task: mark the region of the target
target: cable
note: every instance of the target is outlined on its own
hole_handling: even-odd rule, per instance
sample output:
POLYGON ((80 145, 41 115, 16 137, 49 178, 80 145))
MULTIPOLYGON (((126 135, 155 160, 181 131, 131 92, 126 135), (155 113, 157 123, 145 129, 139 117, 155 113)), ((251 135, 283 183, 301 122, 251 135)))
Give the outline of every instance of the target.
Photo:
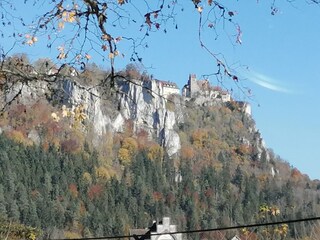
MULTIPOLYGON (((167 233, 169 232, 161 233, 152 233, 152 236, 156 236, 168 234, 172 235, 177 234, 181 234, 198 233, 207 232, 220 231, 238 229, 245 228, 249 228, 274 225, 288 224, 302 222, 313 221, 320 220, 320 217, 312 217, 310 218, 306 218, 300 219, 290 220, 275 222, 261 223, 245 225, 234 226, 217 228, 207 229, 195 230, 179 231, 173 232, 167 233)), ((119 236, 91 237, 87 238, 61 239, 46 239, 49 240, 95 240, 112 239, 135 238, 145 236, 145 234, 141 235, 127 235, 119 236)))

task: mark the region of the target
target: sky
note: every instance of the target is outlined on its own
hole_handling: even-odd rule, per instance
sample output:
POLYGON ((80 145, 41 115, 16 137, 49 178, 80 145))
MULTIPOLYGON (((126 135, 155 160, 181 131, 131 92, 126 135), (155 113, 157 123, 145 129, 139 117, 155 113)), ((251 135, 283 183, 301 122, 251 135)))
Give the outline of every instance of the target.
MULTIPOLYGON (((275 16, 271 14, 270 1, 253 1, 232 1, 232 5, 223 0, 235 14, 234 19, 239 25, 242 32, 241 39, 242 44, 236 43, 236 30, 226 23, 220 22, 217 39, 209 28, 203 28, 203 39, 206 45, 215 53, 221 53, 232 70, 239 76, 241 88, 237 88, 230 79, 224 79, 223 83, 226 87, 233 89, 234 98, 249 101, 252 106, 252 115, 260 132, 267 146, 283 159, 313 179, 320 179, 320 155, 317 150, 320 146, 320 127, 319 123, 320 113, 319 100, 320 80, 320 63, 319 59, 320 47, 320 7, 301 0, 292 2, 278 1, 278 10, 275 16), (250 89, 253 94, 250 98, 242 93, 243 89, 250 89)), ((160 26, 160 30, 150 34, 147 40, 148 48, 139 49, 139 53, 142 58, 145 69, 157 79, 176 82, 181 89, 187 81, 189 73, 195 73, 199 78, 203 75, 214 73, 216 69, 216 62, 200 45, 198 38, 198 22, 199 12, 191 4, 184 1, 184 11, 179 11, 172 26, 168 25, 167 34, 163 32, 165 26, 160 26), (175 24, 179 25, 178 30, 174 28, 175 24)), ((40 42, 38 47, 17 47, 11 52, 25 52, 35 59, 39 57, 55 57, 56 51, 46 51, 40 42)), ((18 13, 24 16, 33 16, 36 10, 27 8, 21 3, 18 13)), ((119 70, 129 63, 129 56, 125 56, 116 60, 116 66, 119 70)), ((7 49, 11 46, 12 42, 4 39, 0 44, 7 49)), ((214 76, 210 76, 209 80, 214 85, 219 84, 214 76)), ((133 31, 129 26, 125 31, 133 31)), ((124 46, 123 53, 129 50, 124 46)), ((37 9, 40 13, 44 6, 37 9)), ((98 61, 98 65, 105 64, 98 61)))

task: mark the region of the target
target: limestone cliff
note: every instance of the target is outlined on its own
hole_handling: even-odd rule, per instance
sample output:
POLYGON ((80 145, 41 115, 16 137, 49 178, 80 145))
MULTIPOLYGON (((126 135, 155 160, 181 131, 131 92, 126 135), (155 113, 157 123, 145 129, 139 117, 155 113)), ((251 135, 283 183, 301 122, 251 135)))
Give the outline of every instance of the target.
POLYGON ((17 85, 8 92, 4 101, 10 101, 20 90, 20 95, 18 99, 19 103, 26 104, 31 104, 41 98, 45 98, 57 106, 65 105, 70 108, 84 104, 89 124, 93 125, 95 140, 98 145, 99 137, 108 131, 115 132, 122 132, 124 129, 124 125, 127 120, 132 121, 135 134, 142 129, 148 133, 150 138, 156 139, 163 148, 164 146, 169 156, 172 156, 180 151, 180 139, 178 133, 174 130, 177 123, 183 121, 183 115, 179 98, 172 98, 173 100, 169 100, 163 97, 163 87, 158 81, 154 80, 143 81, 137 80, 128 81, 118 80, 117 85, 118 90, 115 98, 112 103, 109 98, 105 96, 103 88, 94 88, 81 85, 75 79, 70 77, 59 81, 53 84, 41 81, 36 82, 22 87, 17 85), (176 102, 174 111, 167 108, 168 102, 175 100, 176 102))
MULTIPOLYGON (((132 122, 134 133, 138 133, 141 130, 147 131, 149 137, 155 140, 166 149, 167 153, 171 157, 179 153, 181 146, 181 141, 178 132, 178 125, 181 125, 188 116, 184 108, 185 104, 195 104, 205 108, 212 106, 221 107, 223 106, 238 110, 239 104, 231 106, 221 101, 212 102, 211 104, 203 104, 200 94, 195 100, 186 99, 177 95, 171 95, 164 98, 164 86, 160 81, 154 80, 129 80, 117 79, 116 84, 116 91, 113 97, 106 96, 107 91, 102 87, 92 87, 79 84, 77 77, 67 77, 54 83, 39 81, 26 85, 17 85, 6 93, 4 101, 9 101, 20 91, 19 103, 29 104, 41 98, 45 98, 58 108, 65 104, 69 109, 84 104, 89 124, 93 125, 94 137, 94 144, 99 144, 100 136, 107 132, 123 132, 128 121, 132 122)), ((250 113, 240 111, 239 117, 244 116, 249 121, 243 121, 248 123, 245 127, 246 130, 238 137, 238 142, 252 148, 255 156, 254 159, 260 161, 263 154, 267 161, 269 160, 269 155, 263 140, 253 121, 250 113)))
MULTIPOLYGON (((124 119, 131 119, 134 123, 135 130, 144 129, 152 136, 156 137, 161 145, 165 147, 169 156, 176 154, 180 149, 180 139, 178 133, 173 129, 178 122, 183 120, 180 107, 178 107, 173 111, 169 110, 166 106, 169 100, 163 97, 163 88, 156 80, 142 81, 136 81, 134 80, 130 82, 126 81, 121 81, 118 83, 119 87, 119 114, 124 119)), ((175 104, 177 106, 181 106, 181 104, 175 104)))

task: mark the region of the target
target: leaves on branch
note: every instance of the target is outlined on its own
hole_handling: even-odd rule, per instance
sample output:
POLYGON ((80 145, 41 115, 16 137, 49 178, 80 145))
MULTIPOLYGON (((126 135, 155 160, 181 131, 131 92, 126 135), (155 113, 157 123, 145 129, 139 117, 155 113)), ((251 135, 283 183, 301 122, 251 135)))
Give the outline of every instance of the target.
POLYGON ((38 38, 34 36, 32 36, 28 34, 25 36, 26 40, 25 39, 24 44, 26 44, 30 46, 31 46, 38 41, 38 38))
POLYGON ((198 4, 201 3, 201 0, 192 0, 193 4, 194 2, 195 8, 198 8, 198 4))
POLYGON ((233 17, 235 14, 236 13, 232 11, 228 11, 228 15, 231 17, 233 17))
POLYGON ((118 0, 118 4, 121 5, 122 5, 127 1, 123 0, 118 0))
POLYGON ((145 22, 149 27, 150 29, 152 25, 152 22, 150 18, 150 13, 146 13, 148 14, 145 14, 145 22))
MULTIPOLYGON (((178 28, 177 21, 178 8, 183 12, 186 4, 191 4, 199 13, 199 38, 200 46, 208 52, 219 64, 216 76, 220 74, 220 78, 227 76, 235 82, 240 81, 231 74, 226 61, 213 47, 206 44, 208 38, 202 35, 204 25, 211 29, 210 33, 216 34, 213 39, 218 39, 220 33, 225 31, 230 38, 232 31, 237 30, 233 36, 236 44, 242 44, 242 31, 235 18, 238 12, 229 9, 223 1, 205 0, 207 1, 193 0, 186 2, 177 0, 171 1, 162 0, 154 1, 144 1, 140 4, 133 1, 123 0, 112 1, 82 0, 75 1, 69 0, 60 0, 58 1, 49 1, 47 12, 40 12, 33 20, 29 22, 19 16, 15 16, 15 5, 9 1, 5 1, 0 7, 0 27, 6 30, 10 25, 15 28, 17 21, 20 25, 28 27, 28 34, 14 30, 10 35, 21 40, 24 45, 33 46, 44 37, 47 48, 52 49, 58 48, 57 61, 74 65, 79 69, 83 67, 83 63, 93 58, 92 52, 99 56, 110 64, 111 76, 114 76, 114 58, 120 55, 121 46, 120 42, 122 39, 132 44, 132 52, 128 59, 135 61, 143 61, 138 53, 141 48, 145 48, 150 45, 146 42, 146 37, 154 31, 162 29, 165 34, 169 29, 168 25, 171 21, 173 28, 178 28), (126 36, 132 29, 134 33, 130 36, 126 36)), ((271 1, 271 14, 275 15, 279 10, 276 6, 276 1, 271 1)), ((32 7, 39 6, 41 1, 35 0, 32 7)), ((32 5, 31 1, 27 0, 23 3, 32 5)), ((0 29, 0 36, 6 33, 0 29)), ((318 5, 319 1, 311 0, 318 5)))

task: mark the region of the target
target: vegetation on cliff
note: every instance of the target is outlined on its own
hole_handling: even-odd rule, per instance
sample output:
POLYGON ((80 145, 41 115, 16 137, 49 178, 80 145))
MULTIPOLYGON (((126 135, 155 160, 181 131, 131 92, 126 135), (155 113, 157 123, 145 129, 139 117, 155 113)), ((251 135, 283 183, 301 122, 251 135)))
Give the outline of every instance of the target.
MULTIPOLYGON (((255 128, 254 121, 232 102, 215 104, 211 106, 193 106, 192 100, 183 109, 185 117, 175 128, 181 138, 181 150, 179 154, 169 158, 164 147, 145 130, 135 131, 133 123, 127 119, 122 133, 108 132, 103 135, 99 146, 93 147, 90 122, 84 117, 77 121, 75 113, 65 114, 66 118, 56 119, 62 110, 59 105, 53 106, 43 99, 36 102, 31 105, 15 102, 1 118, 0 153, 0 214, 3 222, 1 226, 7 226, 11 223, 34 227, 43 231, 42 236, 49 236, 53 238, 69 238, 118 235, 128 234, 131 228, 144 228, 150 225, 154 219, 160 219, 164 216, 170 216, 181 230, 202 229, 277 220, 284 220, 315 216, 320 212, 320 181, 312 181, 268 150, 257 145, 261 138, 255 128)), ((270 238, 272 232, 272 239, 301 238, 310 235, 310 225, 296 224, 285 228, 266 232, 262 229, 248 229, 237 233, 241 235, 270 238)), ((216 232, 190 235, 193 239, 215 237, 216 232)), ((0 234, 14 233, 13 229, 3 227, 0 234)))

